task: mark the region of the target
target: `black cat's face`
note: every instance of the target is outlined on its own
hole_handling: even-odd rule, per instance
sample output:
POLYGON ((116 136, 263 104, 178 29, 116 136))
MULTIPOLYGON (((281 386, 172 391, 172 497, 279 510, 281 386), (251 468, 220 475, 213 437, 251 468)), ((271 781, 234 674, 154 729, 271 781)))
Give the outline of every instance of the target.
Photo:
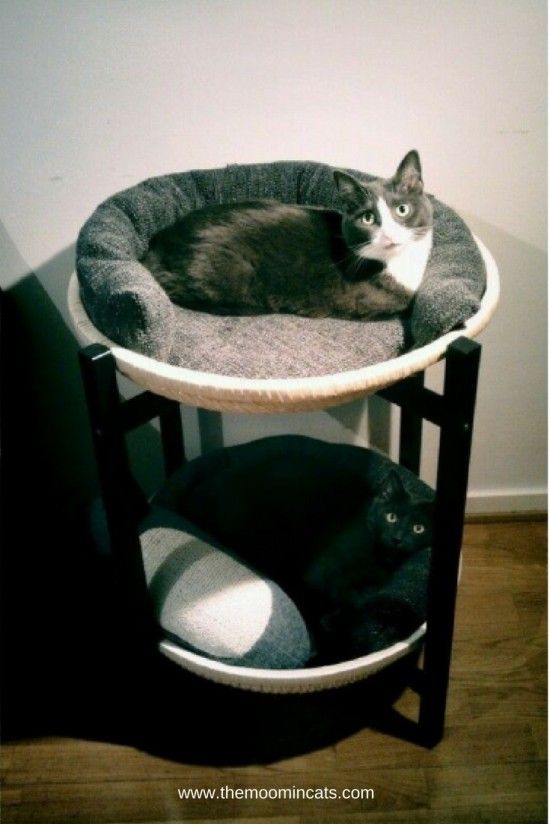
POLYGON ((344 208, 342 232, 348 246, 361 257, 387 262, 413 241, 422 239, 431 229, 433 222, 431 202, 424 193, 418 154, 413 150, 406 155, 392 178, 365 183, 360 182, 346 172, 336 171, 334 177, 344 208))
POLYGON ((415 552, 431 545, 433 521, 433 501, 415 498, 406 490, 399 476, 395 471, 390 471, 368 509, 367 517, 371 531, 375 536, 375 544, 379 563, 388 568, 394 568, 402 563, 415 552))

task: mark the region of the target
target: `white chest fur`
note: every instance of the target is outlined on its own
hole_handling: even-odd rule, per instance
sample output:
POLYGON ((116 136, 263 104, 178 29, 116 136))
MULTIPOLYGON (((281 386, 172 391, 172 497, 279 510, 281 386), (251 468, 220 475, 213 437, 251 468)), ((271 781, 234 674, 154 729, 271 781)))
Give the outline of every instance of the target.
POLYGON ((363 246, 358 253, 362 257, 379 260, 385 264, 386 270, 400 286, 413 293, 417 290, 421 283, 432 247, 433 233, 431 229, 417 239, 413 230, 396 221, 384 199, 380 198, 377 203, 377 209, 381 219, 381 224, 374 234, 370 243, 363 246))
POLYGON ((432 229, 420 239, 411 241, 406 244, 387 260, 386 269, 398 283, 410 292, 416 292, 421 283, 432 247, 432 229))

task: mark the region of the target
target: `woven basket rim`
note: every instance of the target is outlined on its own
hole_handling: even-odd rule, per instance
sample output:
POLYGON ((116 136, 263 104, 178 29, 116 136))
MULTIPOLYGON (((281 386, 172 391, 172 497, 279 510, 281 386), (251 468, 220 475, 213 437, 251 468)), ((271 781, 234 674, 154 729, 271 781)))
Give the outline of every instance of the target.
POLYGON ((486 287, 479 309, 465 324, 465 328, 447 333, 426 345, 385 361, 353 370, 320 376, 296 378, 256 379, 215 374, 172 365, 138 353, 118 345, 100 332, 92 323, 82 303, 76 273, 71 276, 68 292, 68 306, 77 337, 83 345, 102 343, 111 349, 119 371, 144 388, 161 395, 188 404, 212 410, 268 413, 320 409, 340 404, 355 397, 371 394, 435 363, 442 358, 451 342, 462 335, 473 339, 487 326, 498 304, 500 289, 498 270, 495 260, 487 248, 478 237, 474 235, 486 268, 486 287))
POLYGON ((386 648, 358 658, 316 667, 278 670, 248 667, 227 664, 221 661, 211 659, 186 649, 168 640, 162 640, 159 645, 160 652, 175 663, 199 676, 218 683, 256 692, 273 693, 301 693, 314 692, 343 686, 366 678, 385 668, 413 651, 421 641, 426 631, 425 622, 413 632, 409 637, 386 648))

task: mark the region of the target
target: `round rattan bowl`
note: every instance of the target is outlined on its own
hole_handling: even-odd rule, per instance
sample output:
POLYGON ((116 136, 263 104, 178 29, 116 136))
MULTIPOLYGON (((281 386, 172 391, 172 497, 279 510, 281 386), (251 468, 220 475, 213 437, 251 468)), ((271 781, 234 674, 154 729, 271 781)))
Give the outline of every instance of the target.
POLYGON ((474 338, 486 327, 494 312, 499 298, 499 279, 497 266, 491 254, 481 241, 475 237, 486 267, 486 289, 479 309, 466 323, 463 329, 450 332, 425 345, 394 358, 359 369, 316 377, 265 379, 242 378, 191 370, 156 360, 125 348, 108 339, 92 323, 81 301, 77 276, 73 274, 69 284, 68 305, 78 339, 83 345, 102 342, 112 350, 118 370, 137 384, 155 393, 186 404, 211 410, 260 414, 316 410, 338 405, 358 397, 371 394, 435 363, 443 357, 450 343, 459 336, 474 338))
POLYGON ((419 645, 425 633, 426 625, 423 624, 405 640, 400 641, 385 649, 354 659, 317 667, 280 670, 253 668, 226 664, 222 662, 210 659, 183 648, 170 641, 162 640, 158 646, 162 654, 177 664, 197 675, 221 684, 255 692, 272 693, 307 693, 336 688, 362 680, 376 673, 410 653, 419 645))

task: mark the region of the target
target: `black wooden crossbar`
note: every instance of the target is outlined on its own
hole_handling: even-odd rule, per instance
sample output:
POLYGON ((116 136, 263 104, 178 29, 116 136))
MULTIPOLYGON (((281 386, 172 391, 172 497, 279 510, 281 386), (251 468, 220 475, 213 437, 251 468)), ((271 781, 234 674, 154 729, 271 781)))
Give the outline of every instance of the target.
POLYGON ((377 393, 381 397, 405 410, 409 414, 413 414, 421 419, 425 419, 436 425, 440 425, 443 421, 444 409, 443 396, 423 386, 424 373, 420 372, 400 382, 377 393))
POLYGON ((120 421, 122 429, 127 432, 139 427, 158 417, 160 421, 161 434, 165 467, 166 473, 169 475, 185 462, 184 441, 180 407, 179 403, 148 391, 146 391, 136 396, 119 404, 120 421))
POLYGON ((125 432, 128 432, 139 427, 160 416, 162 410, 163 402, 165 399, 149 391, 145 391, 122 403, 120 407, 120 413, 121 425, 125 432))

